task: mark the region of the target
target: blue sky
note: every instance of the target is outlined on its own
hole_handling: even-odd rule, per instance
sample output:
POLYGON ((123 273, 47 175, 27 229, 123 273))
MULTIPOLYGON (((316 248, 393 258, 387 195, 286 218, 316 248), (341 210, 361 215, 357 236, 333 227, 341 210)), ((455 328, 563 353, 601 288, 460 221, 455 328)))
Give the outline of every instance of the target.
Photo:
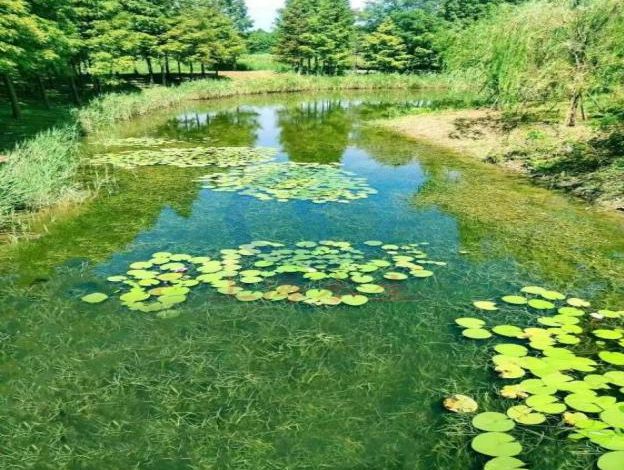
MULTIPOLYGON (((246 0, 250 15, 254 21, 256 28, 270 29, 274 21, 279 8, 283 7, 285 0, 246 0)), ((365 0, 351 0, 352 7, 359 8, 365 3, 365 0)))

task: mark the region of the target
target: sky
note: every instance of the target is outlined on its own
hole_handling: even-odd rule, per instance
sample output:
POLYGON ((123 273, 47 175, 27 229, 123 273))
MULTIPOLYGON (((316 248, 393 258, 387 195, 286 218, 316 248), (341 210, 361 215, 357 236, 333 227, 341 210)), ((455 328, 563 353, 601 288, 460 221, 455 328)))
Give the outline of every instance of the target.
MULTIPOLYGON (((255 28, 261 28, 266 30, 271 28, 277 15, 277 10, 283 6, 286 0, 246 0, 250 15, 255 23, 255 28)), ((354 8, 359 8, 364 5, 365 0, 351 0, 351 3, 354 8)))

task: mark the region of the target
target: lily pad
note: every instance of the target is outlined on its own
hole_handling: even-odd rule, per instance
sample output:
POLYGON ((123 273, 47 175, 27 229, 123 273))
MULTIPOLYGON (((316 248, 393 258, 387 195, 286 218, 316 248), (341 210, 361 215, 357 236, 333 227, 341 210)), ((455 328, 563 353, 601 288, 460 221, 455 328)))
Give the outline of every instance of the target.
POLYGON ((385 290, 383 287, 375 284, 363 284, 359 286, 358 285, 357 290, 360 292, 364 294, 380 294, 384 292, 385 290))
POLYGON ((473 413, 478 409, 478 405, 476 401, 470 397, 465 395, 460 394, 456 394, 446 398, 443 403, 443 406, 448 410, 455 413, 473 413))
POLYGON ((488 331, 481 328, 470 328, 462 330, 462 335, 468 338, 476 340, 481 340, 490 338, 493 335, 488 331))
POLYGON ((524 405, 520 405, 511 407, 507 410, 507 414, 510 418, 519 423, 525 425, 536 425, 541 424, 546 421, 546 417, 543 414, 535 412, 532 408, 524 405))
POLYGON ((368 298, 362 295, 345 295, 341 297, 342 304, 343 303, 350 306, 361 306, 367 303, 368 302, 368 298))
POLYGON ((602 455, 598 460, 597 465, 600 470, 622 470, 624 467, 624 451, 614 451, 602 455))
POLYGON ((83 296, 81 299, 84 302, 91 304, 98 304, 102 303, 108 299, 108 295, 107 295, 103 293, 94 293, 83 296))
POLYGON ((474 329, 482 328, 486 324, 483 320, 476 318, 465 317, 463 318, 459 318, 455 320, 455 323, 463 328, 474 329))
POLYGON ((509 304, 516 305, 523 305, 527 303, 527 299, 526 298, 522 296, 509 295, 507 296, 502 297, 502 301, 509 304))
POLYGON ((605 351, 601 351, 598 356, 604 361, 611 364, 618 366, 624 366, 624 353, 619 352, 605 351))
POLYGON ((475 416, 472 421, 472 425, 479 430, 491 432, 504 432, 509 431, 515 427, 515 422, 507 417, 505 414, 494 412, 484 412, 475 416))
POLYGON ((528 305, 533 308, 535 309, 542 310, 554 309, 555 305, 551 302, 545 300, 539 299, 532 299, 528 301, 528 305))
POLYGON ((512 436, 508 434, 499 432, 487 432, 476 436, 471 443, 472 448, 477 452, 492 457, 512 457, 521 453, 522 447, 520 443, 512 436))
POLYGON ((508 356, 517 357, 522 357, 528 355, 528 349, 523 346, 514 344, 500 344, 496 345, 494 349, 500 354, 508 356))
POLYGON ((526 468, 524 462, 516 458, 512 457, 497 457, 485 463, 484 470, 521 470, 526 468))
POLYGON ((472 304, 478 309, 488 311, 494 311, 498 310, 498 307, 497 307, 495 302, 489 301, 476 301, 472 304))

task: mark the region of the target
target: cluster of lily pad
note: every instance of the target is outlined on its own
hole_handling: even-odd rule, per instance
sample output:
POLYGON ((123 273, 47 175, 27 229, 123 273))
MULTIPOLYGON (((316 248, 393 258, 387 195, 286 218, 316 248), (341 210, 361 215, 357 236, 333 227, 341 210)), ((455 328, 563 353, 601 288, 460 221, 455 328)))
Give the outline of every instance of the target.
POLYGON ((126 169, 147 166, 172 166, 181 168, 215 166, 219 168, 230 168, 267 162, 274 158, 277 150, 270 148, 233 147, 200 147, 173 147, 145 148, 119 151, 97 154, 92 157, 91 162, 96 165, 103 165, 107 164, 126 169))
POLYGON ((494 458, 484 467, 488 470, 514 468, 524 468, 524 463, 515 457, 522 452, 522 445, 508 432, 518 424, 532 426, 558 421, 571 429, 570 438, 577 440, 587 439, 606 451, 598 460, 600 470, 624 470, 624 310, 594 310, 587 301, 535 286, 527 286, 518 294, 501 297, 502 304, 492 301, 480 301, 473 303, 477 309, 493 312, 505 306, 542 313, 536 320, 536 325, 525 327, 508 324, 488 326, 491 321, 472 317, 457 318, 456 322, 465 337, 478 340, 486 340, 493 337, 506 338, 506 342, 493 346, 492 366, 501 379, 516 381, 500 387, 500 396, 516 402, 505 413, 487 412, 476 415, 472 421, 473 427, 484 432, 473 439, 471 448, 480 453, 494 458))
POLYGON ((276 200, 282 202, 293 200, 304 200, 320 204, 331 202, 348 203, 354 200, 366 198, 378 192, 369 186, 365 178, 356 177, 354 173, 342 170, 334 164, 300 163, 286 162, 284 163, 271 163, 259 166, 232 169, 226 173, 209 175, 201 179, 206 187, 215 191, 236 192, 240 194, 254 197, 260 200, 276 200))
MULTIPOLYGON (((285 301, 318 306, 334 306, 339 305, 362 306, 372 297, 382 295, 393 288, 393 284, 412 278, 428 278, 435 274, 424 266, 444 266, 444 262, 430 260, 421 247, 427 243, 412 243, 403 245, 385 244, 380 241, 366 241, 360 250, 348 242, 340 241, 300 242, 291 247, 269 241, 256 241, 233 249, 223 249, 216 258, 164 252, 154 253, 149 260, 132 263, 125 274, 107 278, 117 286, 116 293, 123 304, 132 310, 144 312, 161 312, 169 310, 186 301, 192 288, 202 285, 209 285, 220 293, 244 302, 262 301, 273 302, 285 301)), ((100 303, 108 299, 108 294, 94 293, 81 298, 85 303, 100 303)))
POLYGON ((98 144, 107 147, 118 147, 122 148, 137 147, 147 148, 148 147, 161 147, 167 145, 179 145, 181 141, 173 139, 158 138, 150 137, 129 137, 127 138, 111 138, 103 140, 98 144))

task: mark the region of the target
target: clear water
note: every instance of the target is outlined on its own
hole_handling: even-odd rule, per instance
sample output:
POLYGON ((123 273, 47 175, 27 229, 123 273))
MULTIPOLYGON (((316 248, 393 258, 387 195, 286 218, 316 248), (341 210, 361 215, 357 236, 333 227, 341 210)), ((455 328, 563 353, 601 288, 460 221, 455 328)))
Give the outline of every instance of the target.
MULTIPOLYGON (((217 146, 257 146, 277 148, 279 161, 334 163, 367 179, 379 194, 348 204, 281 203, 203 189, 198 181, 207 169, 145 168, 133 171, 110 170, 115 182, 109 191, 79 208, 52 214, 29 241, 5 248, 0 256, 2 337, 0 433, 6 450, 0 458, 5 468, 376 468, 479 469, 483 462, 467 448, 472 430, 463 418, 443 413, 439 402, 449 393, 465 393, 494 409, 497 383, 487 365, 487 348, 461 338, 452 320, 472 313, 472 300, 495 299, 530 283, 550 286, 613 308, 624 305, 624 224, 618 216, 599 213, 488 166, 378 129, 369 121, 434 103, 436 97, 357 93, 339 96, 275 96, 197 103, 139 120, 116 130, 119 136, 168 137, 217 146), (200 287, 180 309, 180 317, 168 320, 127 311, 114 300, 92 307, 77 301, 85 293, 112 290, 105 277, 126 272, 128 265, 161 250, 207 256, 257 239, 287 243, 326 239, 359 242, 376 239, 391 243, 428 242, 429 257, 449 263, 431 279, 406 281, 391 299, 384 297, 358 308, 316 309, 300 305, 264 303, 243 304, 200 287)), ((536 469, 587 468, 593 461, 592 450, 560 439, 555 428, 545 427, 541 455, 523 455, 536 469)), ((530 450, 536 435, 518 431, 518 436, 530 450)), ((504 308, 493 321, 510 318, 504 308)), ((520 322, 534 316, 527 311, 520 322)))

